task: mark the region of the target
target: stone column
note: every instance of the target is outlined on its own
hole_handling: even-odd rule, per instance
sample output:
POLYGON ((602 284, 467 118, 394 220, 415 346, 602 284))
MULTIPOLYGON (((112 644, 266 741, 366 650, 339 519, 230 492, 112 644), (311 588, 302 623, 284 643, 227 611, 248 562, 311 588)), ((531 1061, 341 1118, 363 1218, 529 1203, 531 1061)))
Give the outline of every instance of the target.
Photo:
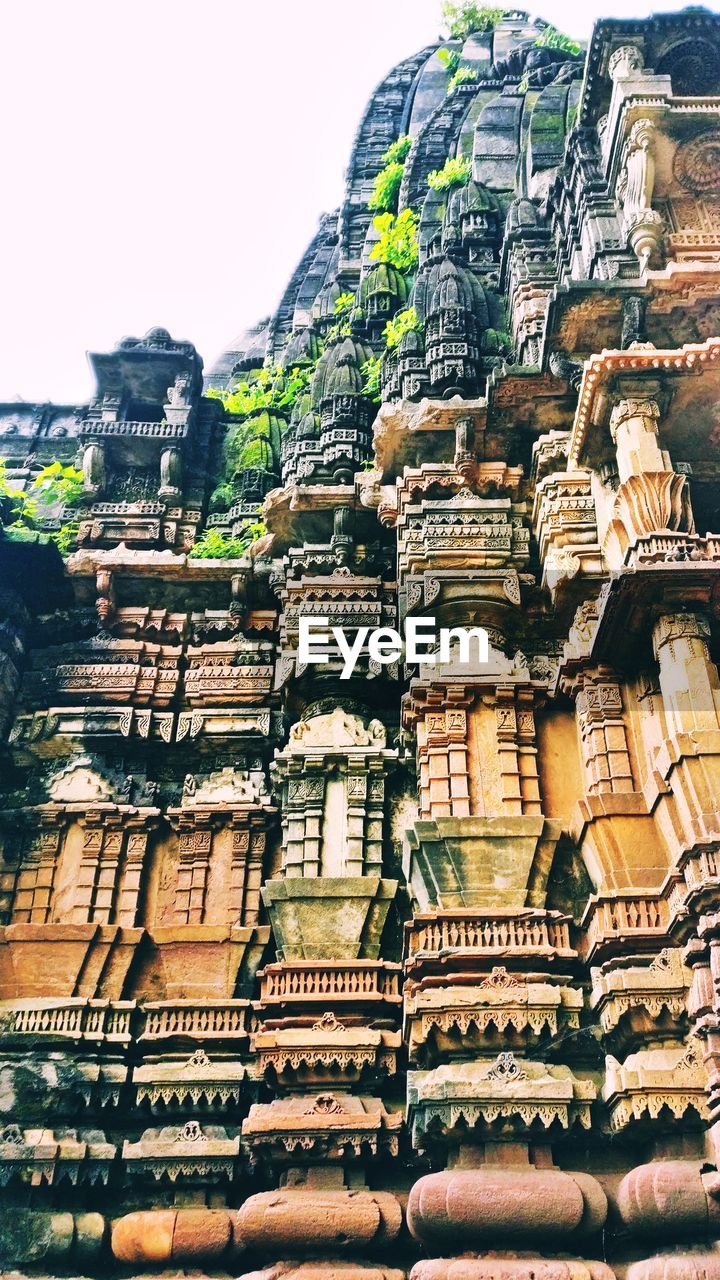
POLYGON ((46 924, 51 920, 55 878, 65 823, 64 814, 42 815, 27 840, 15 883, 11 923, 46 924))
POLYGON ((610 429, 616 449, 619 476, 622 483, 632 475, 639 475, 645 472, 672 471, 669 454, 661 449, 658 440, 659 405, 654 398, 641 399, 622 399, 614 406, 610 420, 610 429))
POLYGON ((182 482, 182 461, 180 451, 176 446, 163 449, 160 460, 160 480, 159 497, 173 497, 179 495, 182 482))
POLYGON ((467 726, 466 712, 458 708, 428 711, 417 723, 417 735, 420 811, 421 817, 467 817, 470 813, 467 726))
MULTIPOLYGON (((610 420, 610 429, 615 444, 620 485, 617 491, 603 547, 612 568, 624 563, 629 547, 632 551, 639 541, 649 543, 654 554, 666 552, 668 535, 681 532, 694 533, 694 525, 686 476, 674 471, 669 453, 660 447, 658 436, 659 406, 654 398, 620 400, 613 409, 610 420)), ((670 538, 671 545, 675 545, 676 539, 670 538)))
POLYGON ((652 635, 654 652, 659 666, 659 677, 670 736, 700 731, 716 731, 720 726, 720 682, 717 669, 709 654, 710 625, 706 617, 698 613, 688 611, 662 615, 656 623, 652 635))
POLYGON ((132 824, 132 828, 127 832, 123 862, 119 883, 115 916, 116 923, 129 928, 137 926, 139 922, 138 917, 144 863, 151 826, 147 817, 143 816, 136 819, 132 824))
POLYGON ((179 855, 175 902, 175 916, 177 924, 203 924, 205 917, 208 871, 212 844, 211 814, 188 813, 178 815, 174 823, 179 834, 179 855))
POLYGON ((256 925, 259 916, 260 896, 266 836, 263 818, 246 812, 232 813, 231 823, 232 843, 232 857, 228 898, 228 924, 256 925))
POLYGON ((87 494, 96 498, 102 491, 105 485, 105 457, 103 445, 94 441, 86 444, 84 448, 82 466, 84 478, 84 489, 87 494))
POLYGON ((620 685, 611 677, 587 672, 583 674, 583 686, 578 694, 576 705, 581 752, 588 795, 634 792, 635 788, 630 760, 620 685))
POLYGON ((82 854, 69 916, 70 923, 110 923, 113 910, 119 865, 123 842, 122 816, 119 812, 105 813, 94 813, 90 811, 82 820, 80 825, 84 829, 82 854))
POLYGON ((496 692, 495 710, 503 813, 515 815, 540 815, 542 810, 537 767, 537 750, 533 709, 533 691, 499 686, 496 692))

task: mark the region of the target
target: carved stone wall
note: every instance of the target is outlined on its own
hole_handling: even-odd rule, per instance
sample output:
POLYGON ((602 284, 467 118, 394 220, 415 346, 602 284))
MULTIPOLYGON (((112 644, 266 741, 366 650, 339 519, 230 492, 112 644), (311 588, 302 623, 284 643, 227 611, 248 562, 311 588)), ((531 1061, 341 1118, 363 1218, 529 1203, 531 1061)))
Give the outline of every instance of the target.
POLYGON ((20 529, 0 497, 0 1262, 7 1275, 113 1277, 185 1274, 303 1280, 720 1280, 720 646, 719 279, 720 18, 699 8, 638 20, 601 20, 581 50, 516 9, 398 64, 373 94, 354 141, 342 209, 324 217, 272 317, 235 340, 206 377, 196 348, 158 328, 90 357, 98 388, 88 406, 0 404, 0 452, 10 484, 30 494, 47 463, 78 467, 80 487, 20 529), (368 203, 391 143, 403 154, 397 211, 410 221, 406 267, 384 260, 368 203), (429 645, 420 661, 394 650, 384 662, 371 633, 434 619, 436 627, 485 629, 488 651, 429 645), (300 653, 302 619, 329 633, 317 662, 300 653), (457 180, 439 191, 427 175, 464 157, 457 180), (342 647, 358 643, 351 671, 342 647))

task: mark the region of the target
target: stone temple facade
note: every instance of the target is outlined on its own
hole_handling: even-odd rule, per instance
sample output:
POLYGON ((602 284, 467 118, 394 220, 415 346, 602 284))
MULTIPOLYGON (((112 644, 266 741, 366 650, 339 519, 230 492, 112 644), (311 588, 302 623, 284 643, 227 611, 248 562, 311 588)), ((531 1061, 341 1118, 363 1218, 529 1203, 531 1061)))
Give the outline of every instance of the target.
POLYGON ((194 346, 158 328, 90 357, 98 389, 89 405, 0 405, 4 484, 27 494, 50 463, 83 470, 72 499, 46 504, 23 527, 0 498, 0 713, 3 722, 0 893, 0 1256, 4 1274, 104 1277, 183 1273, 311 1280, 665 1280, 720 1278, 720 323, 720 15, 695 7, 670 16, 600 21, 583 52, 516 10, 398 64, 372 95, 353 144, 342 208, 323 219, 272 317, 238 339, 206 376, 194 346), (303 616, 345 628, 403 627, 409 617, 487 629, 490 659, 378 663, 365 647, 351 679, 342 681, 339 648, 325 665, 302 662, 298 641, 303 616), (397 140, 393 208, 377 221, 368 203, 397 140))

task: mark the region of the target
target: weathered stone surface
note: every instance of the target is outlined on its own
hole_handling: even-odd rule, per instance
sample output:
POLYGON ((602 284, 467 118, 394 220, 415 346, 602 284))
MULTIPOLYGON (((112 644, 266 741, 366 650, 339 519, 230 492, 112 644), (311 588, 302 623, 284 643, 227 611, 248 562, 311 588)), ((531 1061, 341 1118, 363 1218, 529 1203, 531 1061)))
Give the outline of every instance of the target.
POLYGON ((389 1244, 398 1236, 402 1223, 402 1212, 398 1200, 389 1193, 345 1190, 333 1192, 316 1188, 288 1189, 251 1196, 238 1211, 237 1223, 244 1244, 263 1255, 275 1256, 293 1252, 332 1253, 337 1251, 353 1253, 367 1249, 374 1251, 389 1244))
POLYGON ((426 1260, 416 1263, 410 1273, 410 1280, 614 1280, 614 1273, 608 1265, 602 1262, 579 1260, 559 1260, 543 1258, 518 1258, 511 1256, 494 1254, 489 1256, 426 1260))
POLYGON ((68 1265, 95 1266, 101 1255, 106 1234, 106 1222, 102 1215, 90 1212, 76 1214, 15 1209, 3 1214, 0 1226, 0 1264, 5 1265, 35 1265, 50 1261, 57 1261, 64 1267, 68 1265))
POLYGON ((696 1280, 700 1277, 707 1277, 707 1280, 715 1280, 720 1273, 720 1252, 686 1252, 676 1250, 633 1263, 628 1268, 628 1280, 696 1280))
MULTIPOLYGON (((372 95, 352 145, 341 208, 324 215, 273 313, 233 341, 206 378, 195 346, 157 327, 89 357, 96 387, 87 405, 0 403, 0 1248, 4 1267, 52 1275, 236 1274, 241 1263, 263 1280, 544 1280, 717 1280, 720 1146, 720 531, 720 288, 720 15, 700 8, 597 21, 586 49, 523 11, 457 2, 440 39, 392 67, 372 95), (307 653, 309 623, 328 633, 307 653)), ((244 185, 260 119, 241 122, 235 170, 244 185)), ((149 235, 163 224, 150 200, 149 235)))
POLYGON ((720 1209, 717 1198, 717 1176, 713 1173, 706 1173, 700 1162, 657 1160, 630 1171, 621 1182, 617 1194, 617 1207, 624 1223, 634 1234, 672 1239, 695 1238, 720 1235, 720 1209))
POLYGON ((231 1253, 235 1256, 242 1248, 235 1214, 226 1210, 191 1209, 146 1210, 129 1214, 113 1222, 111 1242, 114 1257, 124 1264, 148 1263, 155 1265, 183 1262, 207 1265, 231 1253))
POLYGON ((475 1170, 456 1170, 428 1175, 413 1185, 408 1205, 408 1224, 413 1234, 425 1244, 445 1249, 455 1241, 472 1248, 492 1243, 502 1244, 537 1245, 550 1240, 563 1241, 593 1233, 603 1226, 607 1212, 607 1201, 600 1185, 587 1175, 574 1175, 551 1169, 486 1168, 475 1170))

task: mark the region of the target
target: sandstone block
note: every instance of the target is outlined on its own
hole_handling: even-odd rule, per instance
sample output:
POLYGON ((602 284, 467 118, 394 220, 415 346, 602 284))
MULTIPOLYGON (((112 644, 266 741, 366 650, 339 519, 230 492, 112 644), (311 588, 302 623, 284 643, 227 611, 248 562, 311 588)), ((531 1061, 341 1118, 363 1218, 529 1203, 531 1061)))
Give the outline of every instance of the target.
POLYGON ((617 1208, 626 1226, 636 1234, 659 1236, 663 1239, 678 1239, 720 1234, 720 1207, 714 1197, 708 1193, 707 1177, 702 1175, 700 1162, 679 1161, 654 1161, 631 1170, 620 1183, 617 1196, 617 1208))
POLYGON ((294 1252, 348 1250, 384 1245, 397 1237, 402 1224, 402 1213, 399 1202, 390 1193, 355 1190, 326 1191, 298 1189, 284 1189, 251 1196, 236 1214, 242 1242, 260 1253, 294 1252))
POLYGON ((447 1244, 457 1241, 467 1245, 538 1242, 549 1239, 560 1248, 570 1236, 584 1235, 603 1226, 607 1211, 607 1200, 601 1188, 589 1175, 572 1175, 557 1170, 487 1168, 450 1171, 424 1176, 411 1189, 408 1206, 408 1224, 413 1235, 427 1245, 447 1244))
POLYGON ((553 1259, 505 1257, 492 1254, 482 1257, 470 1257, 424 1260, 414 1265, 410 1273, 409 1280, 615 1280, 614 1271, 602 1262, 573 1259, 558 1260, 553 1259))
POLYGON ((193 1209, 163 1209, 133 1212, 115 1221, 112 1230, 112 1252, 118 1261, 129 1263, 203 1262, 218 1258, 225 1253, 234 1241, 234 1216, 228 1210, 193 1209))

